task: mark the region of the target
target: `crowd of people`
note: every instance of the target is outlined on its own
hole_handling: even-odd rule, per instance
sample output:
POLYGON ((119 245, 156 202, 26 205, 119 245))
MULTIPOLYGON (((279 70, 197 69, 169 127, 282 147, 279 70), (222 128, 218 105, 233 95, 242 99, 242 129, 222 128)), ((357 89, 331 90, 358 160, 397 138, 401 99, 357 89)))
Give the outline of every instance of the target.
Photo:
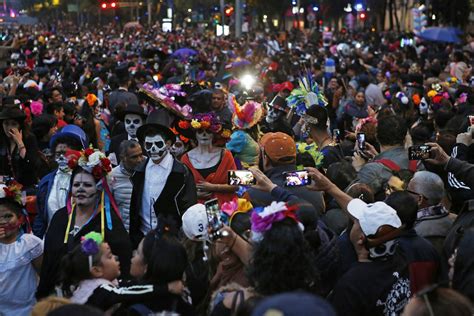
POLYGON ((98 31, 66 23, 3 29, 0 50, 0 123, 0 315, 353 315, 472 315, 474 298, 474 72, 474 41, 467 35, 463 45, 431 43, 417 39, 412 46, 400 45, 405 34, 362 32, 338 32, 330 41, 298 31, 276 34, 247 34, 238 39, 193 33, 192 29, 163 33, 156 27, 123 30, 111 24, 98 31))

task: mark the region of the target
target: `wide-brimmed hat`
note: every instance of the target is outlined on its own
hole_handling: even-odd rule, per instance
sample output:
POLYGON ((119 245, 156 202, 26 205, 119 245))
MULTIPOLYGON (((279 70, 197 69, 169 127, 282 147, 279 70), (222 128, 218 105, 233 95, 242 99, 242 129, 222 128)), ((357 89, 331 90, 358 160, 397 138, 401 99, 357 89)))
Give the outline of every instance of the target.
POLYGON ((149 114, 144 125, 143 125, 137 129, 137 137, 140 142, 144 142, 144 133, 148 128, 152 127, 164 133, 167 138, 173 142, 175 141, 175 135, 168 126, 172 126, 174 119, 169 112, 164 109, 156 109, 151 113, 149 114))
POLYGON ((26 118, 26 114, 19 107, 15 106, 5 106, 1 112, 0 113, 0 120, 14 119, 20 122, 24 121, 26 118))

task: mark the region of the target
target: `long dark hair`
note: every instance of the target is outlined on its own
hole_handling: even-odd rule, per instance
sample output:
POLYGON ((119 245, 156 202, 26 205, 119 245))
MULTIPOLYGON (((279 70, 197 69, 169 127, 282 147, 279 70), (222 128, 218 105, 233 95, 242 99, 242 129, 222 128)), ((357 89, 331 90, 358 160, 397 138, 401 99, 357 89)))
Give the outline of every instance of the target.
POLYGON ((288 291, 301 290, 315 292, 317 288, 318 272, 315 266, 314 253, 294 220, 290 219, 286 219, 282 221, 274 223, 271 229, 264 233, 262 241, 256 244, 254 248, 253 259, 248 268, 248 275, 250 283, 260 295, 271 295, 288 291))
POLYGON ((185 249, 177 239, 175 234, 173 233, 173 229, 160 218, 159 222, 161 223, 157 229, 149 232, 145 237, 143 241, 143 254, 145 262, 147 265, 147 270, 143 279, 147 282, 151 282, 154 284, 166 284, 170 282, 182 279, 185 270, 188 264, 187 254, 185 249))

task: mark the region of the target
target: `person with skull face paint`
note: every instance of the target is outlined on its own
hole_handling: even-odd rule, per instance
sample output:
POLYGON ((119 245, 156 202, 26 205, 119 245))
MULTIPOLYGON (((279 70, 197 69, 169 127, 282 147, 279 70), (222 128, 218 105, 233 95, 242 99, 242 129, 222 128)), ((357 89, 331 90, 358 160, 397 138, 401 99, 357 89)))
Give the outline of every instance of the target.
POLYGON ((197 147, 184 154, 182 158, 182 162, 189 167, 193 174, 198 192, 198 196, 200 203, 216 197, 219 201, 219 204, 230 201, 235 197, 236 187, 228 185, 228 171, 237 169, 232 153, 228 150, 216 146, 212 143, 219 137, 228 138, 230 135, 230 131, 224 129, 213 112, 209 112, 195 115, 190 123, 186 121, 180 121, 179 126, 187 125, 194 130, 197 143, 197 147))
MULTIPOLYGON (((108 154, 115 156, 115 158, 117 165, 120 164, 120 144, 125 140, 133 140, 138 141, 137 136, 137 131, 143 124, 145 120, 146 116, 143 107, 135 104, 129 104, 126 108, 121 119, 124 123, 126 132, 113 137, 111 141, 108 154)), ((108 156, 111 158, 113 156, 108 156)))
POLYGON ((175 140, 175 136, 168 126, 172 124, 172 118, 167 111, 154 110, 148 117, 145 124, 137 130, 137 137, 147 152, 148 158, 135 168, 135 172, 131 179, 133 184, 133 189, 130 206, 130 237, 135 249, 143 237, 151 230, 157 227, 158 221, 158 215, 175 221, 180 228, 181 224, 181 216, 189 207, 197 202, 196 188, 193 175, 185 165, 173 157, 168 151, 175 140))
POLYGON ((119 212, 107 181, 107 176, 111 169, 110 162, 101 151, 89 148, 80 152, 72 150, 66 152, 67 164, 72 171, 69 198, 66 207, 60 209, 54 214, 45 236, 45 253, 40 276, 40 281, 36 295, 38 299, 49 295, 60 281, 59 279, 60 263, 63 257, 81 243, 81 238, 92 231, 100 233, 102 237, 110 246, 112 253, 118 256, 120 263, 121 276, 126 279, 129 275, 132 251, 129 237, 120 218, 119 212))
POLYGON ((280 85, 275 85, 278 92, 270 103, 268 109, 262 129, 263 132, 282 132, 291 136, 294 136, 294 133, 286 117, 289 111, 286 100, 290 93, 293 88, 292 82, 285 82, 280 85))
POLYGON ((82 129, 74 125, 68 125, 50 139, 50 147, 54 155, 57 164, 57 168, 42 178, 39 183, 36 196, 37 215, 32 225, 33 233, 38 237, 42 238, 52 218, 56 211, 66 206, 66 200, 69 189, 69 185, 71 176, 71 171, 67 164, 66 151, 71 149, 76 150, 84 149, 87 145, 87 137, 82 129))

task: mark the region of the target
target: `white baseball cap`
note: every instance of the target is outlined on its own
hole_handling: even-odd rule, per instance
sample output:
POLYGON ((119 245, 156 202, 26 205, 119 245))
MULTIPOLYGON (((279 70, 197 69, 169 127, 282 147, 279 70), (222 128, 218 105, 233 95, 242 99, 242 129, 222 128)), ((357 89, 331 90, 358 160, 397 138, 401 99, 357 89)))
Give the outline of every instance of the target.
POLYGON ((205 205, 198 203, 188 208, 186 212, 182 216, 182 228, 187 238, 193 240, 208 240, 208 233, 207 235, 208 228, 208 223, 205 205))
POLYGON ((395 210, 384 202, 377 202, 370 204, 368 204, 359 199, 352 199, 349 203, 347 208, 349 213, 359 221, 362 231, 366 236, 375 235, 381 226, 388 225, 398 229, 402 224, 395 210))

